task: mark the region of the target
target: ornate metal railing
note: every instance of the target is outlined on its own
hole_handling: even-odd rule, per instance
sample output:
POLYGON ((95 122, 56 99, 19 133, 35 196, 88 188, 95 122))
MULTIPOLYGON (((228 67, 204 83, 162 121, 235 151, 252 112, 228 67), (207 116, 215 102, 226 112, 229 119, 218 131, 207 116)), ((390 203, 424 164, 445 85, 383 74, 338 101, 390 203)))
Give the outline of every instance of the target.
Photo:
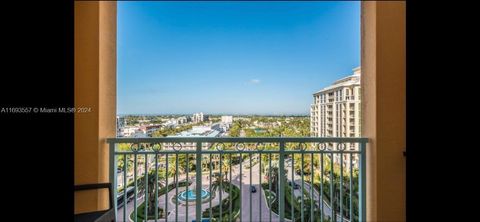
POLYGON ((365 160, 366 138, 318 138, 314 137, 296 138, 275 137, 269 138, 197 137, 165 138, 113 138, 107 139, 110 149, 110 180, 113 185, 117 221, 303 221, 365 221, 366 169, 365 160))

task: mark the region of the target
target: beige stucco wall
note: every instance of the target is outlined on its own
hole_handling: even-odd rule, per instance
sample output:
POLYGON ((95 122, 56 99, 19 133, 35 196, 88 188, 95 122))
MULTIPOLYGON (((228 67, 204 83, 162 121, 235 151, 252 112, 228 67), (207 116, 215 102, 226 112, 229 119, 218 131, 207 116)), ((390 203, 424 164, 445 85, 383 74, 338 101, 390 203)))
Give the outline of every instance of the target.
POLYGON ((406 114, 405 109, 406 105, 405 66, 406 47, 405 42, 405 2, 376 2, 362 2, 362 81, 363 93, 362 102, 363 118, 362 127, 363 136, 370 138, 370 142, 367 148, 367 221, 405 221, 405 158, 403 154, 405 147, 406 114))
MULTIPOLYGON (((74 149, 75 161, 74 166, 75 184, 80 184, 108 182, 108 148, 105 142, 105 138, 116 136, 116 59, 116 2, 89 2, 75 1, 74 38, 75 38, 74 55, 75 107, 90 107, 92 112, 82 113, 76 113, 74 119, 74 149)), ((75 213, 108 208, 108 193, 104 190, 94 192, 76 192, 75 197, 75 213)))

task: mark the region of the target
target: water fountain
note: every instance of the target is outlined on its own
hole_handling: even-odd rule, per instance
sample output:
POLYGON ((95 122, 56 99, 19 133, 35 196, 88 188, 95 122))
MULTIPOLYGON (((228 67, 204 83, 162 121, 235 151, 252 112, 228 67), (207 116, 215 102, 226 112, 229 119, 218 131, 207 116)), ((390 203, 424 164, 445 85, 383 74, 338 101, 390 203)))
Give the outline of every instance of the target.
MULTIPOLYGON (((177 199, 182 202, 194 202, 196 199, 196 188, 190 190, 181 192, 178 196, 177 199)), ((205 189, 201 189, 201 199, 202 201, 210 197, 210 192, 209 192, 205 189)))

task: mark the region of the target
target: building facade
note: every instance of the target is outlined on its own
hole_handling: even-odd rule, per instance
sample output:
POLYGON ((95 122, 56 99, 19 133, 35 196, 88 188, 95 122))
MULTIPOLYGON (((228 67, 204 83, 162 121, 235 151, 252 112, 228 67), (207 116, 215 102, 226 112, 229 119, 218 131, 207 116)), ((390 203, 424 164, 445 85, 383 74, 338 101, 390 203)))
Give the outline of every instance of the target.
POLYGON ((177 118, 177 124, 183 124, 187 123, 189 118, 185 117, 187 116, 184 116, 177 118))
MULTIPOLYGON (((170 135, 166 137, 220 137, 222 132, 216 129, 212 128, 212 126, 193 126, 192 129, 178 133, 175 135, 170 135)), ((170 143, 164 144, 163 148, 166 150, 180 149, 185 150, 196 150, 196 143, 185 142, 185 143, 176 144, 172 143, 170 143)), ((211 147, 213 145, 210 143, 202 143, 202 149, 207 149, 211 147)))
MULTIPOLYGON (((331 85, 313 94, 313 104, 311 105, 310 116, 310 134, 314 137, 361 137, 361 86, 360 82, 361 74, 361 68, 359 67, 353 69, 353 74, 344 78, 337 80, 331 85)), ((358 149, 358 144, 347 144, 351 147, 346 147, 346 149, 353 148, 358 149)), ((348 166, 349 162, 347 155, 344 155, 344 164, 348 166)), ((333 148, 334 144, 327 144, 327 148, 333 148)), ((358 160, 354 157, 354 164, 358 165, 358 160)), ((339 156, 334 160, 339 162, 339 156)))
POLYGON ((121 129, 127 125, 126 120, 126 118, 122 116, 118 116, 117 114, 116 118, 116 122, 117 136, 119 136, 121 132, 121 129))
POLYGON ((204 115, 201 111, 200 113, 194 113, 192 117, 192 122, 195 123, 203 122, 204 120, 204 115))
POLYGON ((221 116, 221 122, 225 124, 232 124, 233 122, 233 116, 221 116))

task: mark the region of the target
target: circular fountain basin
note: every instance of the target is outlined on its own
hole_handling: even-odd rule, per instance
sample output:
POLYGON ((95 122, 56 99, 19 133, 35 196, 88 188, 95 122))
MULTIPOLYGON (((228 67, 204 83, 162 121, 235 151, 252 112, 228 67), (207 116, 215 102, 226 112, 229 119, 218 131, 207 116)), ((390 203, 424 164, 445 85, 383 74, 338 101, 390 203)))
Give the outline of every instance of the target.
MULTIPOLYGON (((194 190, 188 190, 188 192, 186 191, 181 192, 178 197, 178 200, 185 201, 195 201, 196 197, 196 191, 194 190)), ((207 190, 203 189, 201 191, 201 198, 202 200, 207 198, 211 195, 210 194, 207 190)))

